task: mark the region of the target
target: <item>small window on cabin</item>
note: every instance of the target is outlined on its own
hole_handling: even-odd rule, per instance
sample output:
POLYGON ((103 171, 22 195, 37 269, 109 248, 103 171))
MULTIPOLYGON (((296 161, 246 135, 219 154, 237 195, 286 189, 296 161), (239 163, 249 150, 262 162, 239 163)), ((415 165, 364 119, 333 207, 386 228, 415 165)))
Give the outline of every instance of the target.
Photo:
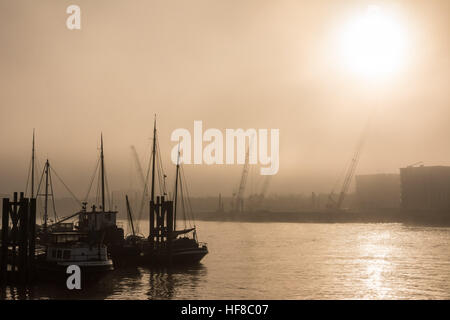
POLYGON ((64 250, 63 253, 63 259, 70 259, 71 253, 71 251, 69 250, 64 250))
POLYGON ((56 258, 56 251, 54 248, 51 252, 52 256, 52 258, 56 258))
POLYGON ((62 255, 62 251, 60 250, 58 250, 57 253, 57 258, 60 259, 61 259, 62 255))

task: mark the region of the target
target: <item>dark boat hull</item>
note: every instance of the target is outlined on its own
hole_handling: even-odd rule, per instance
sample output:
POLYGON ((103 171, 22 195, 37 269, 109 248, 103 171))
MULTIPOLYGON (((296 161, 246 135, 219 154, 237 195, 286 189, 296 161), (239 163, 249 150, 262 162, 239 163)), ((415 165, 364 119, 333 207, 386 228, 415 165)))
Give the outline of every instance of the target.
POLYGON ((139 265, 142 258, 142 249, 137 245, 126 245, 122 246, 110 246, 109 251, 116 267, 121 267, 133 265, 139 265))
POLYGON ((200 247, 198 248, 194 248, 179 250, 175 250, 171 253, 167 252, 163 252, 149 251, 144 253, 141 259, 143 265, 194 265, 199 263, 209 251, 205 248, 200 247))
POLYGON ((200 248, 196 248, 194 249, 185 250, 174 252, 171 257, 173 265, 174 264, 181 264, 179 265, 188 264, 195 264, 199 263, 208 252, 208 250, 206 249, 200 248))
POLYGON ((66 261, 62 263, 60 262, 46 261, 41 255, 36 261, 35 266, 37 278, 41 280, 60 282, 62 279, 66 279, 72 274, 67 272, 67 268, 71 265, 77 265, 80 269, 82 282, 90 282, 99 280, 109 272, 114 270, 114 266, 111 260, 103 261, 91 261, 93 262, 85 261, 79 262, 75 261, 71 262, 66 261))
MULTIPOLYGON (((59 265, 52 263, 47 263, 43 262, 45 263, 37 263, 36 265, 36 269, 38 273, 46 273, 53 274, 62 273, 66 275, 67 269, 69 265, 59 265)), ((88 273, 91 274, 102 273, 115 270, 113 269, 115 268, 111 265, 106 265, 102 266, 79 266, 82 273, 84 274, 88 273)), ((77 265, 74 261, 73 265, 77 265)))

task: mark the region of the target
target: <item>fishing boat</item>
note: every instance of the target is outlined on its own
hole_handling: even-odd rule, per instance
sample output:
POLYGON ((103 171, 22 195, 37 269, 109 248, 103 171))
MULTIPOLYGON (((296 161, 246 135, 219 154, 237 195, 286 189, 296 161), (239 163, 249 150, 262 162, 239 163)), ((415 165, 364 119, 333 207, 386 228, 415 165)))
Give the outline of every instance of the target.
POLYGON ((196 224, 192 224, 193 216, 189 200, 188 201, 186 186, 181 177, 181 169, 179 153, 176 168, 176 172, 174 196, 173 200, 166 200, 166 196, 165 191, 162 196, 157 196, 155 202, 155 167, 157 148, 157 141, 156 120, 155 118, 152 157, 152 179, 149 216, 149 236, 143 247, 142 260, 144 264, 149 264, 182 265, 199 263, 208 252, 207 244, 198 241, 196 224), (184 229, 177 229, 177 205, 181 205, 183 215, 184 229))
MULTIPOLYGON (((109 202, 109 209, 106 208, 106 202, 107 188, 104 156, 103 137, 101 135, 100 158, 100 173, 99 180, 101 195, 101 203, 98 209, 94 204, 91 211, 87 211, 87 202, 83 202, 81 211, 78 214, 78 223, 77 227, 80 232, 93 232, 102 233, 104 242, 109 246, 120 245, 124 238, 123 228, 120 228, 117 223, 117 211, 111 210, 112 204, 109 202)), ((96 169, 93 178, 96 174, 98 169, 96 169)), ((92 180, 90 185, 92 186, 92 180)), ((90 192, 90 187, 88 193, 90 192)))
MULTIPOLYGON (((89 212, 86 208, 86 203, 83 203, 82 209, 78 214, 78 223, 77 227, 79 231, 86 232, 92 232, 102 238, 103 242, 107 247, 116 266, 127 265, 131 263, 135 264, 140 258, 141 249, 139 245, 132 241, 128 241, 124 236, 124 230, 122 226, 117 223, 117 211, 111 209, 111 204, 106 210, 106 176, 104 158, 103 137, 101 137, 100 160, 100 173, 101 204, 100 208, 93 207, 89 212)), ((93 173, 95 177, 96 172, 93 173)))
MULTIPOLYGON (((68 218, 57 221, 56 210, 54 204, 52 179, 50 174, 53 170, 47 158, 37 190, 36 196, 44 196, 44 220, 42 225, 37 228, 38 243, 36 259, 36 269, 38 276, 45 276, 66 275, 66 270, 69 265, 77 265, 84 274, 94 274, 99 275, 114 269, 113 261, 110 259, 107 247, 103 241, 104 235, 93 232, 96 230, 90 230, 86 232, 74 229, 74 223, 67 223, 68 218), (55 221, 52 225, 48 223, 48 204, 50 196, 52 198, 53 208, 55 216, 55 221), (40 193, 42 183, 44 183, 44 193, 40 193)), ((34 138, 33 141, 33 161, 32 165, 34 169, 34 138)), ((34 177, 32 183, 32 195, 34 195, 34 177)))
POLYGON ((129 239, 125 239, 123 226, 117 222, 117 216, 118 212, 115 210, 111 210, 112 205, 108 199, 108 189, 105 167, 104 155, 103 136, 101 136, 100 157, 90 182, 90 186, 86 196, 86 201, 88 198, 95 178, 98 174, 98 185, 97 189, 100 193, 99 205, 92 205, 89 210, 87 201, 82 202, 78 201, 81 205, 81 210, 73 214, 66 217, 51 225, 52 231, 75 231, 89 234, 98 241, 105 245, 108 252, 110 254, 115 266, 127 265, 131 263, 136 264, 140 258, 141 248, 137 238, 132 241, 129 239), (70 219, 75 219, 75 222, 67 223, 70 219))
POLYGON ((36 269, 39 275, 51 275, 57 273, 65 273, 67 268, 71 265, 77 265, 81 270, 82 274, 93 274, 100 275, 105 272, 114 270, 113 260, 109 258, 107 248, 104 244, 91 242, 87 233, 70 231, 64 232, 53 232, 48 234, 47 238, 47 242, 42 253, 38 254, 36 259, 36 269))

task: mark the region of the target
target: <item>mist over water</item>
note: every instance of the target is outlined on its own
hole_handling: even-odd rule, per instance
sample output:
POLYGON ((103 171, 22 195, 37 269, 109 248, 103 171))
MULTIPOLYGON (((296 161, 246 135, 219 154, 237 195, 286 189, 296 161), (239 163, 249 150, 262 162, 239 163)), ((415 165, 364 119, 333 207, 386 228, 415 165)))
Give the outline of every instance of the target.
MULTIPOLYGON (((199 240, 207 242, 210 252, 198 266, 181 269, 160 269, 132 268, 113 271, 98 283, 84 288, 79 292, 66 290, 64 283, 51 285, 41 284, 23 292, 7 288, 3 294, 10 298, 113 299, 325 299, 450 299, 450 228, 418 227, 399 224, 318 224, 207 222, 201 221, 197 223, 199 240)), ((144 220, 141 224, 144 234, 148 225, 144 220)))
MULTIPOLYGON (((340 55, 341 31, 350 24, 359 37, 346 39, 349 58, 366 57, 364 67, 378 71, 373 59, 397 50, 393 29, 366 23, 353 25, 352 21, 367 21, 364 12, 373 1, 350 0, 296 1, 287 0, 267 1, 189 0, 160 1, 76 0, 82 11, 81 30, 66 29, 67 1, 41 0, 0 1, 0 198, 22 191, 29 197, 31 169, 35 167, 38 224, 43 223, 43 165, 48 159, 52 173, 49 224, 80 210, 83 200, 99 208, 101 190, 106 189, 105 209, 117 209, 119 219, 126 219, 125 195, 129 196, 135 221, 148 216, 148 199, 143 200, 148 180, 153 141, 157 141, 156 195, 163 194, 167 186, 167 199, 174 199, 174 185, 180 180, 170 154, 176 143, 170 136, 178 130, 185 130, 195 138, 195 122, 201 120, 202 130, 215 129, 221 133, 235 129, 278 130, 277 172, 266 185, 257 165, 186 163, 181 172, 185 194, 198 216, 229 219, 241 199, 245 199, 244 215, 236 218, 271 216, 324 218, 316 221, 343 221, 330 219, 330 194, 342 196, 335 208, 350 212, 361 221, 415 221, 400 218, 400 207, 408 209, 398 182, 391 191, 384 185, 359 194, 355 176, 394 174, 399 181, 399 169, 411 166, 449 166, 450 125, 450 0, 412 0, 378 1, 381 17, 402 32, 403 53, 395 54, 398 65, 386 76, 362 78, 340 55), (104 142, 104 184, 97 174, 101 134, 104 142), (375 201, 379 190, 390 194, 394 200, 387 206, 375 201), (35 161, 31 161, 33 131, 36 136, 35 161), (360 195, 368 194, 369 201, 361 201, 360 195), (359 32, 364 24, 372 32, 359 32), (152 140, 156 122, 157 139, 152 140)), ((0 288, 0 298, 21 299, 450 299, 450 228, 368 223, 250 223, 197 221, 199 240, 207 242, 210 252, 198 266, 185 268, 119 268, 79 291, 67 291, 65 282, 38 283, 29 288, 0 288)), ((417 210, 435 202, 440 215, 444 213, 448 223, 450 187, 439 182, 436 193, 426 196, 417 210)), ((139 233, 148 236, 148 221, 141 221, 139 233)), ((198 155, 206 149, 208 139, 199 139, 198 155)), ((432 220, 431 210, 417 215, 432 220)), ((423 190, 435 190, 422 184, 423 190)))
MULTIPOLYGON (((130 169, 134 163, 130 153, 130 145, 135 145, 143 164, 147 163, 154 113, 157 117, 162 156, 171 182, 175 168, 170 164, 171 133, 180 127, 193 131, 194 120, 202 120, 205 128, 280 129, 280 171, 273 179, 269 194, 329 192, 350 158, 371 108, 378 102, 379 108, 358 168, 358 174, 397 173, 399 168, 421 160, 428 165, 447 165, 450 154, 448 144, 450 111, 448 90, 449 76, 449 0, 420 1, 416 0, 386 1, 382 9, 398 11, 413 47, 407 55, 408 68, 389 78, 379 87, 369 90, 348 70, 342 70, 335 34, 353 16, 364 10, 372 2, 351 0, 335 1, 247 1, 238 3, 227 1, 150 1, 136 0, 134 4, 118 0, 78 1, 82 11, 82 30, 70 31, 65 26, 67 2, 18 0, 0 2, 1 75, 0 160, 0 193, 23 191, 30 159, 32 129, 36 129, 36 155, 42 165, 47 158, 79 197, 85 194, 95 165, 101 132, 104 136, 106 164, 112 191, 130 186, 130 169)), ((197 166, 186 167, 190 177, 195 177, 191 192, 196 196, 231 194, 232 190, 223 186, 237 186, 242 166, 197 166)), ((57 195, 63 193, 64 188, 58 188, 57 195)))

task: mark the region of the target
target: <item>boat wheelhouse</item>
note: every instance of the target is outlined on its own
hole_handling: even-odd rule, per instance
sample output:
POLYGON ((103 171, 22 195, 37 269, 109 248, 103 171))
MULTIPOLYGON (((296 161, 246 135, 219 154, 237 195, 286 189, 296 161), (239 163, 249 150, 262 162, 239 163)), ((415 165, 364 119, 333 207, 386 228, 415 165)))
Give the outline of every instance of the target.
POLYGON ((117 226, 117 211, 106 211, 102 210, 98 211, 95 206, 96 205, 92 206, 92 211, 86 211, 86 203, 84 203, 82 209, 79 213, 78 228, 82 231, 98 231, 105 230, 109 228, 113 228, 117 226))

